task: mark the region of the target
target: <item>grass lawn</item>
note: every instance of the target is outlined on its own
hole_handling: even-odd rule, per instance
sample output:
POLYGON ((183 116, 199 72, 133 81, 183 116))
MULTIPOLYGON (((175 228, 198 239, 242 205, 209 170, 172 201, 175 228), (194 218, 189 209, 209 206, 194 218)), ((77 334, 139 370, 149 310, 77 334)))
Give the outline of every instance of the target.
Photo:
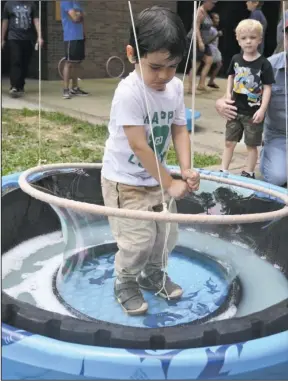
MULTIPOLYGON (((70 117, 60 113, 52 112, 42 112, 41 131, 41 160, 48 164, 50 163, 71 162, 93 162, 101 160, 103 155, 105 142, 108 136, 107 125, 94 125, 90 123, 70 117)), ((20 110, 2 109, 2 176, 38 165, 39 132, 38 123, 38 111, 24 109, 20 110)), ((208 155, 195 153, 194 162, 195 167, 203 168, 221 163, 220 158, 216 155, 208 155)), ((177 165, 177 161, 174 149, 170 148, 167 160, 168 164, 177 165)))

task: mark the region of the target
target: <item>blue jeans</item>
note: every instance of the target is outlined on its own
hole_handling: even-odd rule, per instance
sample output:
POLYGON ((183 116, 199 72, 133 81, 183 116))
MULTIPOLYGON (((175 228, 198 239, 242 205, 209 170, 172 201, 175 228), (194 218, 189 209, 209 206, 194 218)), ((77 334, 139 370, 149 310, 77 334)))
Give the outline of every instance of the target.
POLYGON ((283 186, 287 181, 287 164, 286 145, 286 141, 285 137, 279 137, 266 141, 260 155, 260 170, 263 177, 265 181, 271 184, 279 186, 283 186))

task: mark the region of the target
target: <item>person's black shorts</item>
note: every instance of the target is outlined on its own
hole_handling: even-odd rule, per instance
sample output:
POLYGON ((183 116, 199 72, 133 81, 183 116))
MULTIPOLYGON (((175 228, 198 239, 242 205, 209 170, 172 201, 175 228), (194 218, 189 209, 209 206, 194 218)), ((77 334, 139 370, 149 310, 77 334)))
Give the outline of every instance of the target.
POLYGON ((74 62, 80 62, 84 60, 85 58, 85 41, 84 39, 82 40, 76 40, 66 41, 64 42, 65 48, 65 57, 67 61, 74 62))

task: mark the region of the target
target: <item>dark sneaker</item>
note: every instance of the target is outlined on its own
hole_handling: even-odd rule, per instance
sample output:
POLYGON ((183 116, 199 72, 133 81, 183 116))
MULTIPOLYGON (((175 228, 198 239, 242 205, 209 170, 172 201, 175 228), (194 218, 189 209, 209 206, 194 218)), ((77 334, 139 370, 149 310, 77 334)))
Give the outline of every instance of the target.
POLYGON ((245 171, 242 171, 241 176, 244 177, 248 178, 255 179, 255 175, 253 172, 253 175, 251 175, 245 171))
POLYGON ((63 91, 63 95, 62 95, 64 99, 71 99, 71 97, 69 89, 64 89, 63 91))
POLYGON ((89 93, 84 91, 78 87, 77 88, 73 88, 70 90, 70 94, 74 96, 88 96, 89 94, 89 93))
POLYGON ((166 299, 177 299, 181 297, 183 293, 182 288, 178 285, 171 281, 167 274, 164 280, 164 271, 160 270, 157 270, 150 275, 146 277, 140 275, 137 280, 140 287, 144 289, 152 291, 156 293, 160 296, 166 299), (163 285, 163 281, 165 281, 164 287, 163 285))
POLYGON ((9 93, 12 98, 17 98, 21 96, 21 94, 17 89, 13 87, 13 88, 10 89, 9 93))
POLYGON ((141 315, 146 313, 148 309, 148 305, 145 301, 143 297, 142 293, 137 282, 132 280, 127 282, 119 283, 115 280, 114 289, 114 293, 115 297, 125 312, 130 315, 141 315))

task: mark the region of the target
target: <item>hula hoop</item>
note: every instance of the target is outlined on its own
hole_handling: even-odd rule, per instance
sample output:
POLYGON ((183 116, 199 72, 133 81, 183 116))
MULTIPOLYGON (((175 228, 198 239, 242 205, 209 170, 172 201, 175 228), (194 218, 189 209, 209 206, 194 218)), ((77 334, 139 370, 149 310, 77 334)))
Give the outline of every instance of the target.
POLYGON ((107 60, 106 65, 106 71, 109 77, 114 78, 121 78, 123 75, 125 71, 125 66, 124 62, 120 57, 116 56, 112 56, 107 60), (116 76, 112 75, 109 69, 109 64, 114 60, 119 60, 122 65, 122 70, 121 74, 120 74, 116 76))
MULTIPOLYGON (((48 170, 82 168, 90 169, 88 168, 102 169, 102 163, 98 164, 94 163, 62 163, 60 164, 55 164, 39 166, 29 169, 22 173, 19 178, 19 185, 22 190, 34 198, 59 207, 70 208, 74 210, 94 214, 98 214, 111 217, 117 217, 130 219, 180 223, 215 224, 233 224, 259 222, 268 221, 288 216, 288 194, 287 196, 280 192, 252 184, 243 184, 243 182, 204 174, 200 174, 201 178, 207 180, 231 185, 264 193, 277 198, 283 201, 285 205, 283 208, 272 212, 250 214, 238 215, 198 215, 171 213, 158 213, 154 212, 114 208, 66 199, 60 198, 40 191, 36 189, 28 183, 27 178, 32 175, 38 172, 44 172, 48 170)), ((174 171, 175 174, 180 172, 174 171)))
MULTIPOLYGON (((59 60, 58 65, 58 73, 62 80, 64 79, 64 77, 61 70, 61 65, 65 60, 66 62, 66 58, 64 57, 63 57, 59 60)), ((79 82, 80 80, 81 82, 81 78, 77 78, 79 82)))

